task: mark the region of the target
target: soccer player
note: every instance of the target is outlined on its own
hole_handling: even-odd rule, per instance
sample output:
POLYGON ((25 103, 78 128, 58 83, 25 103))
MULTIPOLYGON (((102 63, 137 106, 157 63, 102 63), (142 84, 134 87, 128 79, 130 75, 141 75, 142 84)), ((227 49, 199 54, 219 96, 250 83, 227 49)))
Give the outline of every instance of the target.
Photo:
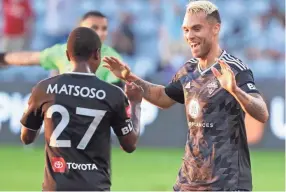
MULTIPOLYGON (((67 44, 57 44, 40 52, 26 51, 20 52, 16 52, 0 53, 0 65, 13 65, 20 66, 35 65, 39 65, 48 70, 55 70, 60 72, 58 73, 63 73, 71 70, 72 67, 67 59, 65 55, 66 48, 67 44)), ((86 13, 82 18, 79 25, 83 27, 87 27, 92 29, 97 32, 100 38, 101 42, 104 42, 108 34, 108 21, 105 15, 97 11, 92 11, 86 13)), ((121 81, 111 73, 106 68, 102 67, 102 62, 101 64, 96 72, 97 77, 102 80, 116 85, 122 87, 123 85, 121 81)), ((121 59, 120 55, 112 48, 104 44, 103 43, 101 50, 101 56, 112 56, 121 59)))
POLYGON ((240 60, 226 51, 221 49, 219 43, 219 34, 221 26, 221 21, 218 8, 212 3, 208 1, 191 1, 187 7, 182 27, 185 38, 191 49, 193 58, 186 62, 176 74, 171 81, 166 87, 149 83, 135 76, 124 63, 115 58, 109 57, 104 58, 105 66, 111 70, 115 75, 129 82, 133 82, 142 87, 144 91, 143 97, 150 102, 157 106, 165 109, 170 107, 177 102, 185 105, 188 125, 188 133, 183 162, 173 189, 176 191, 203 191, 252 190, 252 181, 250 157, 244 122, 244 117, 246 113, 264 124, 267 121, 269 114, 265 103, 255 85, 252 71, 240 60))
POLYGON ((94 75, 99 65, 101 59, 100 52, 101 43, 99 37, 93 30, 83 27, 79 27, 72 31, 68 39, 67 46, 67 57, 70 62, 72 67, 72 71, 41 81, 34 87, 28 103, 28 107, 25 111, 21 120, 23 126, 21 132, 21 139, 23 143, 28 144, 32 143, 38 134, 43 121, 45 125, 45 138, 46 144, 45 148, 46 156, 45 154, 46 161, 43 186, 41 187, 45 191, 106 191, 110 190, 111 183, 110 178, 110 126, 112 126, 117 136, 122 147, 126 152, 130 153, 135 150, 138 137, 139 137, 140 105, 142 98, 142 89, 134 84, 127 85, 126 92, 128 99, 120 88, 105 82, 99 79, 94 75), (130 102, 129 106, 128 98, 130 102))

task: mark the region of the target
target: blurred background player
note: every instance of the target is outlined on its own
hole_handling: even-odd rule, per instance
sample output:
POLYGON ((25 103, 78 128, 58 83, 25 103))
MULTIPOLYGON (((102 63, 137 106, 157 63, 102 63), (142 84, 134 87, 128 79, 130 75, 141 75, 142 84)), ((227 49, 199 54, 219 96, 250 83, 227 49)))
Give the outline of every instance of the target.
POLYGON ((140 105, 142 98, 142 89, 134 84, 126 85, 126 92, 128 99, 120 88, 109 84, 97 78, 94 74, 100 65, 101 57, 100 53, 101 43, 97 34, 89 28, 83 27, 79 27, 72 31, 68 39, 67 48, 67 57, 71 65, 71 71, 58 76, 43 80, 36 85, 33 90, 29 100, 29 104, 21 120, 22 126, 21 139, 23 143, 28 144, 32 143, 35 139, 43 122, 45 123, 46 155, 46 161, 43 186, 43 190, 48 191, 69 191, 73 190, 82 191, 105 191, 110 190, 111 183, 110 176, 110 152, 111 148, 110 139, 110 126, 112 126, 117 136, 122 147, 126 152, 130 153, 135 150, 140 131, 139 127, 140 117, 140 105))
POLYGON ((166 109, 171 107, 177 102, 185 105, 188 127, 187 140, 183 162, 174 187, 174 191, 229 191, 227 190, 238 191, 242 190, 252 191, 252 181, 250 157, 244 121, 245 113, 247 113, 261 123, 266 123, 269 116, 268 110, 265 102, 256 88, 252 72, 242 61, 221 48, 219 44, 219 37, 221 26, 221 19, 217 6, 208 1, 193 1, 188 4, 185 15, 182 27, 186 41, 190 46, 193 58, 186 62, 176 74, 167 86, 156 85, 143 80, 131 73, 126 65, 116 58, 108 57, 104 58, 105 66, 111 70, 118 77, 134 83, 142 87, 144 91, 144 98, 151 103, 161 108, 166 109), (122 75, 124 69, 124 75, 122 75))
MULTIPOLYGON (((66 72, 71 70, 71 66, 66 57, 65 56, 66 44, 57 44, 40 52, 29 51, 0 53, 0 63, 10 65, 22 66, 31 65, 40 65, 44 68, 48 70, 52 70, 52 76, 61 73, 66 72)), ((85 14, 82 18, 79 25, 83 27, 87 27, 93 29, 99 36, 101 41, 104 42, 108 34, 108 21, 105 15, 100 12, 96 11, 90 11, 85 14)), ((98 78, 105 81, 116 85, 122 87, 121 81, 106 69, 101 67, 102 63, 96 73, 98 78)), ((120 55, 112 48, 104 44, 102 44, 101 52, 102 56, 113 56, 117 58, 121 59, 120 55)))
POLYGON ((2 51, 7 52, 16 51, 20 51, 27 48, 30 43, 32 33, 34 16, 30 0, 3 0, 0 8, 0 12, 3 18, 3 25, 2 44, 2 51))

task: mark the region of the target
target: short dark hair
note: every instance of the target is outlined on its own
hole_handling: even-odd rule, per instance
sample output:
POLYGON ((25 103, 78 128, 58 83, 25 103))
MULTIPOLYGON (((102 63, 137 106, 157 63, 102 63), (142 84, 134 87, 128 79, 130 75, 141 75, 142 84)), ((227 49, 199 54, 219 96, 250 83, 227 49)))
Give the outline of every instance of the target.
POLYGON ((207 15, 207 18, 210 19, 214 19, 219 23, 221 24, 221 20, 220 15, 218 10, 216 10, 211 13, 212 14, 207 15))
POLYGON ((101 48, 101 42, 99 37, 96 32, 89 28, 83 27, 76 27, 70 34, 67 43, 67 50, 70 56, 71 57, 75 60, 80 61, 87 61, 92 55, 95 52, 101 48))
POLYGON ((106 18, 106 16, 102 13, 99 11, 90 11, 86 13, 82 16, 81 21, 83 21, 88 18, 91 17, 95 17, 106 18))

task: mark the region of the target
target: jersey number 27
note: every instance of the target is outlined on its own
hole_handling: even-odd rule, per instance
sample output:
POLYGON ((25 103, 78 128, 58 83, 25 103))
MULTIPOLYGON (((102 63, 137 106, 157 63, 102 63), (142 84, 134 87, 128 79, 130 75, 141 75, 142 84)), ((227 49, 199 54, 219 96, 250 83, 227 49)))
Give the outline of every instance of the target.
MULTIPOLYGON (((67 126, 68 125, 70 120, 70 116, 68 111, 64 106, 60 105, 52 105, 47 111, 47 118, 52 118, 53 113, 57 112, 61 114, 62 118, 61 120, 53 132, 50 138, 50 143, 48 144, 52 147, 71 147, 71 141, 69 140, 58 140, 58 138, 63 131, 67 126)), ((92 137, 97 128, 99 124, 103 118, 106 112, 106 111, 102 110, 98 110, 85 108, 77 107, 76 110, 76 114, 85 116, 94 117, 93 121, 92 122, 81 140, 78 145, 77 148, 78 149, 84 150, 92 137)))

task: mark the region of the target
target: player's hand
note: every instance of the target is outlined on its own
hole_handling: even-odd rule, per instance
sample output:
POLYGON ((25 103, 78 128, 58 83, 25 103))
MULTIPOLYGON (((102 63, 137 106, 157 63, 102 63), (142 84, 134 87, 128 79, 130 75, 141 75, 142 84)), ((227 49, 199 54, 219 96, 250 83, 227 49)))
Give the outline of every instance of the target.
POLYGON ((123 80, 126 80, 130 74, 130 68, 124 63, 118 59, 114 57, 104 57, 103 60, 106 63, 102 66, 108 69, 117 77, 123 80))
POLYGON ((212 67, 211 69, 214 75, 218 80, 220 83, 221 87, 222 87, 226 90, 231 93, 235 93, 234 92, 237 87, 235 79, 235 76, 233 72, 229 66, 229 65, 224 62, 225 61, 219 60, 218 59, 218 63, 220 64, 221 70, 221 74, 216 68, 212 67))
POLYGON ((128 98, 131 103, 140 103, 142 101, 143 95, 143 91, 142 87, 139 86, 132 82, 133 83, 126 83, 125 87, 125 91, 128 98))

